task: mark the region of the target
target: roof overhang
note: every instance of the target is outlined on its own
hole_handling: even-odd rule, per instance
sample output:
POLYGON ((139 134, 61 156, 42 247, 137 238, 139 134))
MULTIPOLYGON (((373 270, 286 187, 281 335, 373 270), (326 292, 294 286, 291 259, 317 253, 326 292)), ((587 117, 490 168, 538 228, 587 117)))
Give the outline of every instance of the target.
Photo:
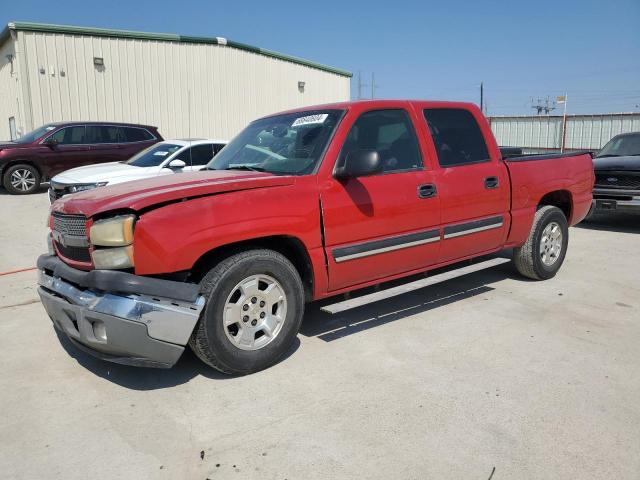
POLYGON ((0 34, 0 45, 10 36, 11 31, 37 32, 70 35, 117 38, 200 44, 207 44, 225 46, 301 65, 346 77, 352 77, 352 72, 325 65, 301 58, 238 42, 221 37, 211 37, 189 36, 175 34, 142 32, 137 31, 108 29, 24 22, 12 22, 7 25, 0 34))

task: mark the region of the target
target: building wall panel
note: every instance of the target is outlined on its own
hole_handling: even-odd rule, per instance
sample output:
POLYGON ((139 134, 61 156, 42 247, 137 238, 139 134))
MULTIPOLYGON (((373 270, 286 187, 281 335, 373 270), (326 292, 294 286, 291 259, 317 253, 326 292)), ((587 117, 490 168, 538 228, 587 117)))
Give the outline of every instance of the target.
MULTIPOLYGON (((562 124, 563 120, 561 116, 514 116, 512 117, 490 117, 490 123, 499 145, 521 147, 528 151, 559 150, 562 143, 562 124)), ((621 114, 567 115, 565 142, 565 149, 591 149, 596 150, 602 148, 612 137, 621 133, 634 132, 640 132, 640 113, 619 113, 621 114)))
POLYGON ((23 122, 26 130, 54 121, 83 120, 121 121, 157 125, 164 137, 232 137, 252 119, 281 110, 307 105, 344 101, 350 98, 350 77, 223 45, 190 43, 35 32, 18 32, 24 43, 26 66, 30 80, 29 92, 32 120, 23 122), (104 67, 94 66, 94 57, 104 58, 104 67), (305 92, 298 92, 298 81, 305 81, 305 92))

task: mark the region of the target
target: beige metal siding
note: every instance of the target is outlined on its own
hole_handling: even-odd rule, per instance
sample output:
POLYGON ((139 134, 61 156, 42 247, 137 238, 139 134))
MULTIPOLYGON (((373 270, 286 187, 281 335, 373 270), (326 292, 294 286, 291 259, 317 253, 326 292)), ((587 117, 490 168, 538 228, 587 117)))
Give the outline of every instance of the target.
MULTIPOLYGON (((499 145, 523 147, 528 150, 560 149, 562 142, 562 116, 525 116, 523 117, 490 117, 491 126, 499 145)), ((640 132, 640 113, 625 113, 621 114, 571 115, 567 116, 565 143, 565 149, 600 149, 614 136, 621 133, 640 132)))
POLYGON ((20 125, 19 112, 19 99, 18 68, 15 56, 15 43, 12 39, 8 39, 0 48, 0 140, 10 140, 9 118, 13 116, 16 120, 16 127, 20 125), (13 63, 6 57, 9 55, 13 56, 13 63))
POLYGON ((24 46, 30 89, 30 110, 33 116, 30 128, 52 121, 83 120, 105 120, 141 123, 158 126, 165 137, 231 137, 252 119, 281 110, 307 105, 348 100, 350 96, 350 79, 344 76, 227 46, 119 38, 97 37, 20 31, 18 35, 24 46), (93 57, 104 58, 104 68, 94 66, 93 57), (298 92, 298 81, 305 81, 304 93, 298 92))

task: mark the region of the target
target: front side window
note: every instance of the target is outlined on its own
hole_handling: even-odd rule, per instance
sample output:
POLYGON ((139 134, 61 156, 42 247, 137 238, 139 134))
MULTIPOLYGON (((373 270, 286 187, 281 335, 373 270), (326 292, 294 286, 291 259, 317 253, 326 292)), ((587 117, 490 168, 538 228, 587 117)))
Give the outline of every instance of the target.
POLYGON ((405 110, 378 110, 364 113, 356 121, 352 127, 346 139, 340 154, 338 165, 342 162, 351 151, 360 150, 377 150, 383 165, 383 173, 420 169, 422 165, 418 143, 409 116, 405 110))
POLYGON ((143 150, 129 159, 126 163, 129 165, 140 167, 155 167, 160 165, 172 155, 180 149, 182 145, 171 144, 167 143, 158 143, 143 150))
POLYGON ((425 109, 424 113, 437 153, 440 166, 446 167, 491 161, 481 130, 472 114, 468 110, 451 108, 437 108, 435 109, 425 109))
POLYGON ((177 159, 184 161, 187 165, 198 166, 202 166, 208 164, 214 156, 213 150, 211 144, 200 144, 186 149, 178 154, 177 159))
POLYGON ((235 169, 264 171, 276 174, 302 175, 312 173, 320 161, 328 142, 342 116, 343 110, 314 110, 268 117, 253 122, 220 151, 208 165, 208 169, 221 170, 231 170, 235 169))
POLYGON ((596 156, 598 158, 605 157, 636 156, 640 155, 640 134, 627 134, 614 137, 613 139, 608 142, 596 156))
POLYGON ((45 125, 38 128, 32 131, 27 133, 14 141, 15 143, 22 144, 32 143, 33 142, 47 133, 51 131, 56 129, 58 126, 50 124, 49 125, 45 125))
POLYGON ((74 126, 68 127, 59 130, 49 137, 56 141, 60 145, 77 145, 86 143, 85 138, 85 133, 86 129, 85 126, 74 126))

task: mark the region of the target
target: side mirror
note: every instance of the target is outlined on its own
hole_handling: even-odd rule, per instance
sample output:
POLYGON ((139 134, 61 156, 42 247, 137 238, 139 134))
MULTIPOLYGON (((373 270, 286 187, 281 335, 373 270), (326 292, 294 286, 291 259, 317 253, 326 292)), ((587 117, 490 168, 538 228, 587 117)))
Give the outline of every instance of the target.
POLYGON ((172 159, 167 166, 169 168, 173 170, 178 170, 182 169, 186 166, 185 162, 179 159, 172 159))
POLYGON ((383 167, 377 150, 362 149, 364 150, 355 150, 348 153, 344 161, 343 165, 337 168, 334 175, 338 179, 345 179, 373 175, 382 172, 383 167))
POLYGON ((52 148, 58 145, 59 143, 57 140, 52 137, 50 137, 45 140, 45 142, 43 143, 52 148))

